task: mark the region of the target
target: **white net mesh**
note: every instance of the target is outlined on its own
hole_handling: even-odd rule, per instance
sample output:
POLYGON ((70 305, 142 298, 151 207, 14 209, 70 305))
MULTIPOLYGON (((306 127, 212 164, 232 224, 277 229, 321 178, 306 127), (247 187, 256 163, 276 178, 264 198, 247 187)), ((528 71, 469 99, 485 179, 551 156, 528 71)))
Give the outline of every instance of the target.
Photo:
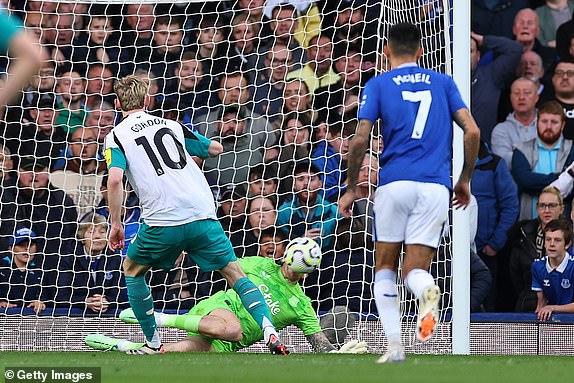
MULTIPOLYGON (((47 1, 9 2, 10 12, 22 19, 26 29, 38 36, 51 58, 24 91, 21 100, 8 108, 2 133, 4 148, 1 197, 0 250, 4 256, 0 278, 0 301, 7 302, 9 315, 18 315, 25 330, 17 336, 4 325, 0 343, 4 349, 48 349, 55 338, 74 337, 65 347, 79 349, 78 339, 90 332, 121 333, 124 325, 112 320, 97 322, 86 317, 109 317, 128 304, 120 266, 123 255, 106 251, 107 196, 102 141, 115 123, 113 80, 133 73, 150 79, 150 112, 175 120, 223 144, 224 153, 201 163, 218 203, 218 213, 238 256, 279 255, 288 238, 319 234, 324 255, 320 270, 310 275, 303 284, 318 313, 343 305, 358 315, 357 335, 370 340, 378 352, 384 348, 375 308, 371 293, 374 265, 372 238, 372 199, 378 168, 377 155, 366 161, 361 177, 364 197, 357 202, 352 220, 339 220, 334 212, 336 200, 344 192, 345 154, 355 128, 358 96, 367 79, 388 67, 381 50, 388 27, 399 21, 414 21, 424 33, 422 66, 451 73, 449 1, 428 0, 378 1, 365 0, 297 1, 274 7, 280 1, 242 0, 169 4, 146 2, 72 3, 47 1), (312 193, 297 193, 309 187, 296 175, 301 166, 315 166, 320 171, 322 207, 291 209, 290 201, 298 195, 303 205, 314 198, 312 193), (37 249, 25 272, 26 255, 9 252, 9 246, 23 253, 20 228, 32 228, 37 249), (31 320, 33 301, 41 301, 47 318, 31 320), (103 294, 109 302, 103 312, 91 299, 103 294), (65 327, 71 325, 65 335, 49 326, 65 327)), ((201 300, 226 286, 218 275, 203 273, 185 257, 172 272, 154 271, 149 280, 157 310, 185 311, 201 300)), ((441 328, 435 340, 423 347, 415 344, 412 327, 416 304, 401 285, 402 310, 405 315, 405 342, 410 352, 450 352, 450 248, 447 234, 431 270, 444 294, 441 328)), ((133 239, 141 221, 137 198, 127 185, 125 219, 127 244, 133 239)), ((371 150, 376 153, 382 148, 382 138, 374 131, 371 150)), ((0 63, 9 68, 5 56, 0 63)))

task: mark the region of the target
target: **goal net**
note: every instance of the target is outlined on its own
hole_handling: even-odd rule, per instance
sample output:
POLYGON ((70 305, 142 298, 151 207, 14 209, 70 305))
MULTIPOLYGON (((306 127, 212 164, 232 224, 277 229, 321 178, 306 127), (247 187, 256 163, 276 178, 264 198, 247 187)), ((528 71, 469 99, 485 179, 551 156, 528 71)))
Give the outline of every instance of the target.
MULTIPOLYGON (((285 4, 277 0, 212 1, 169 4, 161 1, 58 2, 30 0, 26 2, 8 2, 8 9, 43 44, 50 58, 22 93, 20 100, 7 108, 2 127, 2 170, 0 246, 3 256, 0 272, 0 350, 86 350, 82 338, 92 332, 141 340, 140 327, 121 323, 116 318, 119 311, 129 306, 120 264, 127 251, 109 252, 106 241, 108 216, 105 165, 101 142, 118 120, 114 106, 113 81, 130 73, 149 79, 150 113, 179 121, 186 127, 224 144, 222 155, 199 162, 212 188, 221 222, 231 239, 238 257, 280 256, 290 238, 307 235, 317 237, 324 253, 321 267, 301 283, 319 316, 338 306, 353 313, 354 323, 331 321, 336 327, 350 325, 348 336, 367 340, 373 352, 383 352, 386 346, 371 293, 374 270, 372 198, 378 175, 378 155, 385 142, 375 128, 370 149, 360 176, 362 198, 355 204, 351 220, 336 217, 336 199, 345 192, 345 154, 357 124, 357 99, 367 79, 389 68, 381 49, 390 25, 406 20, 415 23, 422 29, 424 54, 420 65, 451 74, 450 7, 448 0, 294 0, 285 4), (319 178, 302 176, 318 172, 319 178)), ((182 256, 172 271, 153 270, 148 278, 157 311, 182 312, 226 286, 218 274, 201 272, 189 258, 182 256)), ((444 293, 437 336, 426 345, 416 344, 414 336, 416 302, 400 285, 404 343, 408 352, 451 353, 451 244, 449 227, 431 269, 444 293)), ((123 215, 128 247, 141 223, 138 199, 127 183, 123 215)), ((291 348, 302 352, 311 350, 301 332, 291 325, 282 334, 291 348)), ((166 341, 173 341, 184 334, 174 330, 162 330, 166 341)), ((13 62, 2 56, 4 72, 9 71, 13 62)), ((258 344, 250 350, 264 350, 258 344)))

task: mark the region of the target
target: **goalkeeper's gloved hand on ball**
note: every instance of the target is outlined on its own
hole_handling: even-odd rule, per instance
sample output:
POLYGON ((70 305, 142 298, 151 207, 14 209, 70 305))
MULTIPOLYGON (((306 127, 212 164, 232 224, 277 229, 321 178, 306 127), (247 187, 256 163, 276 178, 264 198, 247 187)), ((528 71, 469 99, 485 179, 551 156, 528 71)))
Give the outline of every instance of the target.
POLYGON ((368 353, 368 345, 366 342, 362 341, 355 340, 351 340, 343 345, 339 350, 334 350, 330 352, 332 353, 336 353, 357 354, 364 354, 368 353))

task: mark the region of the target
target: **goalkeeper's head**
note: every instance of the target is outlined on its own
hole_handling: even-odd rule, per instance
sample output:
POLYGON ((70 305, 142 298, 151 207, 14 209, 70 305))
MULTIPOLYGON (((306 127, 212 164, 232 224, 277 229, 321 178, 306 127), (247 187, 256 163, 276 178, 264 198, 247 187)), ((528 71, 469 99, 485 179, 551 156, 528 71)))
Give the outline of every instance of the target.
POLYGON ((409 23, 399 23, 394 25, 390 28, 388 40, 388 48, 390 51, 390 56, 405 58, 416 58, 416 61, 422 55, 421 40, 421 32, 416 25, 409 23))
POLYGON ((142 110, 149 105, 150 100, 148 94, 149 80, 133 75, 129 75, 117 81, 114 85, 114 90, 116 94, 115 106, 120 109, 125 113, 142 110))

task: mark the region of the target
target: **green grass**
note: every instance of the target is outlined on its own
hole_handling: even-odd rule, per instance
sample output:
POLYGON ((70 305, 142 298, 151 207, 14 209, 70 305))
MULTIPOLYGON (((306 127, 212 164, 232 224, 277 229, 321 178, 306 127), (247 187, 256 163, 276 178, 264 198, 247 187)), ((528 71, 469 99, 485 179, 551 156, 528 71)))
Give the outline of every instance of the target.
POLYGON ((102 367, 102 383, 139 383, 146 382, 169 383, 181 382, 190 383, 237 383, 250 382, 281 383, 324 382, 328 383, 383 382, 462 383, 571 382, 574 368, 574 358, 567 357, 529 356, 445 356, 411 355, 405 363, 378 366, 375 362, 379 355, 330 355, 302 354, 279 357, 266 354, 173 354, 157 356, 130 356, 115 352, 1 352, 0 357, 0 375, 4 375, 4 367, 102 367))

